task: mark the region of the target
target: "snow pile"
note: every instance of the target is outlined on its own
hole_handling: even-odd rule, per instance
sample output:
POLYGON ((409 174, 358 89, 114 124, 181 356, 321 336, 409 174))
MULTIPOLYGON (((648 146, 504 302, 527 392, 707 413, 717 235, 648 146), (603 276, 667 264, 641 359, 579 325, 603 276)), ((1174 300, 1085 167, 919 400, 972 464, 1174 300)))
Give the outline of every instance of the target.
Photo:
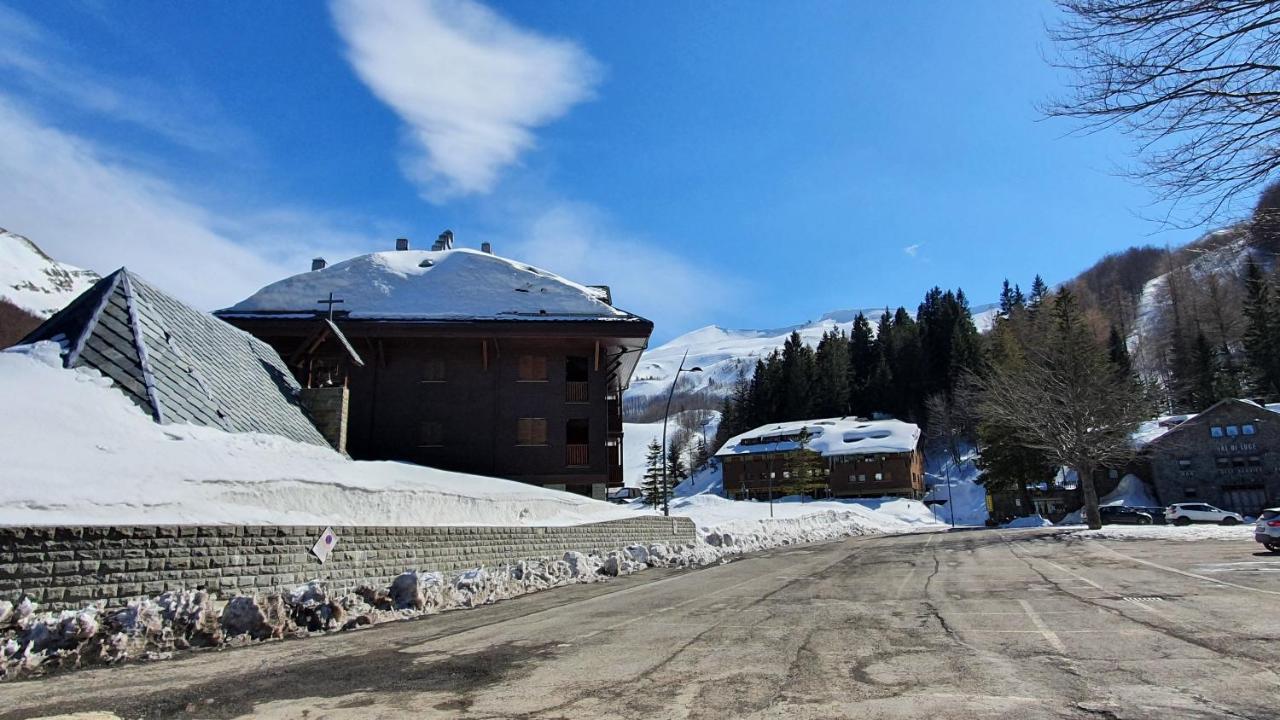
POLYGON ((345 302, 341 307, 351 318, 370 319, 564 318, 625 319, 635 317, 602 301, 597 291, 533 266, 475 250, 457 249, 440 251, 392 251, 367 254, 315 271, 307 272, 275 282, 225 311, 234 314, 277 313, 312 313, 319 307, 315 301, 330 292, 345 302))
POLYGON ((1046 527, 1053 526, 1052 522, 1038 514, 1029 516, 1019 517, 1000 526, 1003 528, 1009 529, 1046 527))
POLYGON ((1157 525, 1108 525, 1096 530, 1082 529, 1071 533, 1068 537, 1086 539, 1145 540, 1197 541, 1212 540, 1244 541, 1253 542, 1253 526, 1248 524, 1240 524, 1232 526, 1208 525, 1177 526, 1157 525))
POLYGON ((26 597, 16 604, 0 600, 0 680, 39 674, 57 668, 70 668, 135 659, 166 659, 178 650, 243 644, 327 632, 358 629, 383 622, 484 605, 530 593, 570 584, 597 582, 655 567, 689 567, 719 562, 724 556, 743 552, 743 545, 726 536, 717 535, 712 542, 693 545, 632 545, 600 556, 571 551, 558 559, 533 559, 492 568, 474 568, 449 576, 440 573, 409 570, 394 578, 386 589, 363 585, 348 593, 332 593, 321 581, 313 581, 284 594, 238 595, 221 602, 204 591, 170 591, 156 598, 142 598, 114 608, 98 602, 75 612, 43 613, 26 597))
POLYGON ((96 524, 473 525, 569 525, 631 517, 633 513, 608 503, 507 480, 443 471, 405 463, 353 461, 329 449, 264 434, 230 434, 211 428, 186 425, 158 425, 95 371, 62 369, 57 344, 43 343, 0 353, 0 437, 5 438, 4 462, 0 465, 0 525, 96 524))
POLYGON ((868 420, 855 417, 843 417, 769 424, 756 428, 729 439, 715 455, 721 457, 770 452, 783 452, 798 449, 800 444, 794 439, 806 429, 810 436, 808 448, 825 456, 836 456, 891 453, 905 453, 913 451, 919 443, 920 429, 917 425, 894 419, 868 420))
MULTIPOLYGON (((1099 499, 1099 506, 1116 506, 1158 508, 1162 506, 1154 497, 1144 482, 1134 474, 1126 474, 1119 482, 1113 491, 1099 499)), ((1082 507, 1065 516, 1058 524, 1063 525, 1074 525, 1084 523, 1082 507)))
POLYGON ((0 228, 0 300, 6 301, 40 318, 48 318, 61 309, 73 299, 93 285, 99 278, 95 273, 55 261, 27 238, 0 228))

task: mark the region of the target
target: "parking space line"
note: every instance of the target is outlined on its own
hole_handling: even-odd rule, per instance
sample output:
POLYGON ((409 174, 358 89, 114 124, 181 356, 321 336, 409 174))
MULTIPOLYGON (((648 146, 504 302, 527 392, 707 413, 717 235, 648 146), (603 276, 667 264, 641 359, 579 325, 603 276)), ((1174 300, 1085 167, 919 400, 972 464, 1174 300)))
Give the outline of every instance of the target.
POLYGON ((1124 554, 1095 541, 1096 546, 1126 560, 1169 572, 1222 586, 1231 587, 1248 591, 1272 595, 1280 596, 1280 591, 1270 590, 1248 586, 1221 580, 1163 565, 1124 554))
POLYGON ((1066 654, 1066 647, 1056 633, 1048 627, 1041 617, 1037 614, 1028 601, 1019 598, 1019 603, 1033 624, 1050 645, 1060 654, 1066 654))

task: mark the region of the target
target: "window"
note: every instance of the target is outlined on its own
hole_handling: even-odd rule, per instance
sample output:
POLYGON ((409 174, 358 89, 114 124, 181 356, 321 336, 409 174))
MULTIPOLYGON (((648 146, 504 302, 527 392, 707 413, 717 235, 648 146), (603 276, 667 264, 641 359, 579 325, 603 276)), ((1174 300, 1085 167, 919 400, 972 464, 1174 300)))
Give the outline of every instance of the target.
POLYGON ((1245 424, 1241 426, 1241 431, 1243 435, 1254 435, 1256 432, 1256 427, 1252 424, 1245 424))
POLYGON ((1177 460, 1179 469, 1183 471, 1189 471, 1192 467, 1192 463, 1191 459, 1187 458, 1181 458, 1177 460))
POLYGON ((547 420, 543 418, 520 418, 517 422, 517 444, 524 446, 547 446, 547 420))
POLYGON ((1184 490, 1184 498, 1193 498, 1197 496, 1197 488, 1187 487, 1184 490))
POLYGON ((1212 426, 1210 429, 1211 437, 1220 438, 1224 436, 1223 428, 1219 426, 1212 426))
POLYGON ((1232 466, 1235 468, 1242 468, 1246 466, 1246 461, 1244 457, 1237 457, 1232 457, 1232 466))
POLYGON ((1231 437, 1235 437, 1239 435, 1239 430, 1238 426, 1232 425, 1225 428, 1227 436, 1231 437))
POLYGON ((857 482, 865 482, 866 480, 866 475, 864 474, 858 474, 857 477, 857 482))
POLYGON ((876 472, 878 473, 875 473, 874 477, 876 481, 880 481, 884 479, 884 474, 880 472, 876 472))
POLYGON ((548 380, 547 369, 547 362, 545 356, 532 355, 520 355, 518 362, 518 380, 522 382, 544 382, 548 380))
POLYGON ((566 391, 566 402, 575 403, 584 403, 589 401, 589 361, 587 357, 575 356, 566 357, 565 369, 566 391))
POLYGON ((419 424, 419 434, 418 443, 420 447, 440 447, 444 445, 443 434, 443 424, 438 421, 425 421, 419 424))
POLYGON ((1249 456, 1247 459, 1248 466, 1253 467, 1259 467, 1262 465, 1260 456, 1249 456))
POLYGON ((428 358, 422 362, 420 382, 442 382, 446 381, 445 363, 442 358, 428 358))
POLYGON ((1220 470, 1229 469, 1231 465, 1231 459, 1228 457, 1215 457, 1216 467, 1220 470))
POLYGON ((583 419, 571 419, 566 422, 566 466, 589 466, 589 444, 590 440, 589 429, 589 420, 583 419))

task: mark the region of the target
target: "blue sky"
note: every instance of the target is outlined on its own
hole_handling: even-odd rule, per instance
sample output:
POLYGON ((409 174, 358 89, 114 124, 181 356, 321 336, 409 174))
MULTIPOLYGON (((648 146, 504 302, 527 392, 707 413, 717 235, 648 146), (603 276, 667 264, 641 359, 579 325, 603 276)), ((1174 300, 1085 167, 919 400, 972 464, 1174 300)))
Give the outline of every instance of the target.
POLYGON ((917 303, 928 286, 963 287, 974 303, 992 301, 1004 276, 1027 285, 1037 271, 1053 282, 1068 278, 1105 253, 1139 243, 1179 244, 1197 231, 1160 231, 1149 192, 1114 173, 1129 160, 1130 142, 1119 134, 1071 135, 1069 123, 1039 119, 1035 104, 1061 91, 1062 78, 1044 62, 1049 3, 1015 0, 962 3, 498 3, 336 0, 331 3, 0 2, 0 226, 27 235, 59 259, 105 272, 124 264, 206 309, 231 304, 273 279, 305 270, 313 254, 337 261, 409 237, 422 248, 447 226, 465 247, 493 241, 495 249, 584 282, 612 284, 618 305, 655 319, 657 342, 711 322, 729 327, 775 327, 812 320, 831 309, 917 303))

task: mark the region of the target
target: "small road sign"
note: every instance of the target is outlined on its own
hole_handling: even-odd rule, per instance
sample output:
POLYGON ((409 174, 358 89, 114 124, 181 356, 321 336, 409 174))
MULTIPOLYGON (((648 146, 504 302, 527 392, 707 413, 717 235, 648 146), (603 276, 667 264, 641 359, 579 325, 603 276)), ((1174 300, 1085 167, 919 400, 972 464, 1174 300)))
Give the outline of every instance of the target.
POLYGON ((319 559, 321 563, 326 562, 328 557, 336 545, 338 539, 332 527, 327 526, 311 550, 314 555, 319 559))

